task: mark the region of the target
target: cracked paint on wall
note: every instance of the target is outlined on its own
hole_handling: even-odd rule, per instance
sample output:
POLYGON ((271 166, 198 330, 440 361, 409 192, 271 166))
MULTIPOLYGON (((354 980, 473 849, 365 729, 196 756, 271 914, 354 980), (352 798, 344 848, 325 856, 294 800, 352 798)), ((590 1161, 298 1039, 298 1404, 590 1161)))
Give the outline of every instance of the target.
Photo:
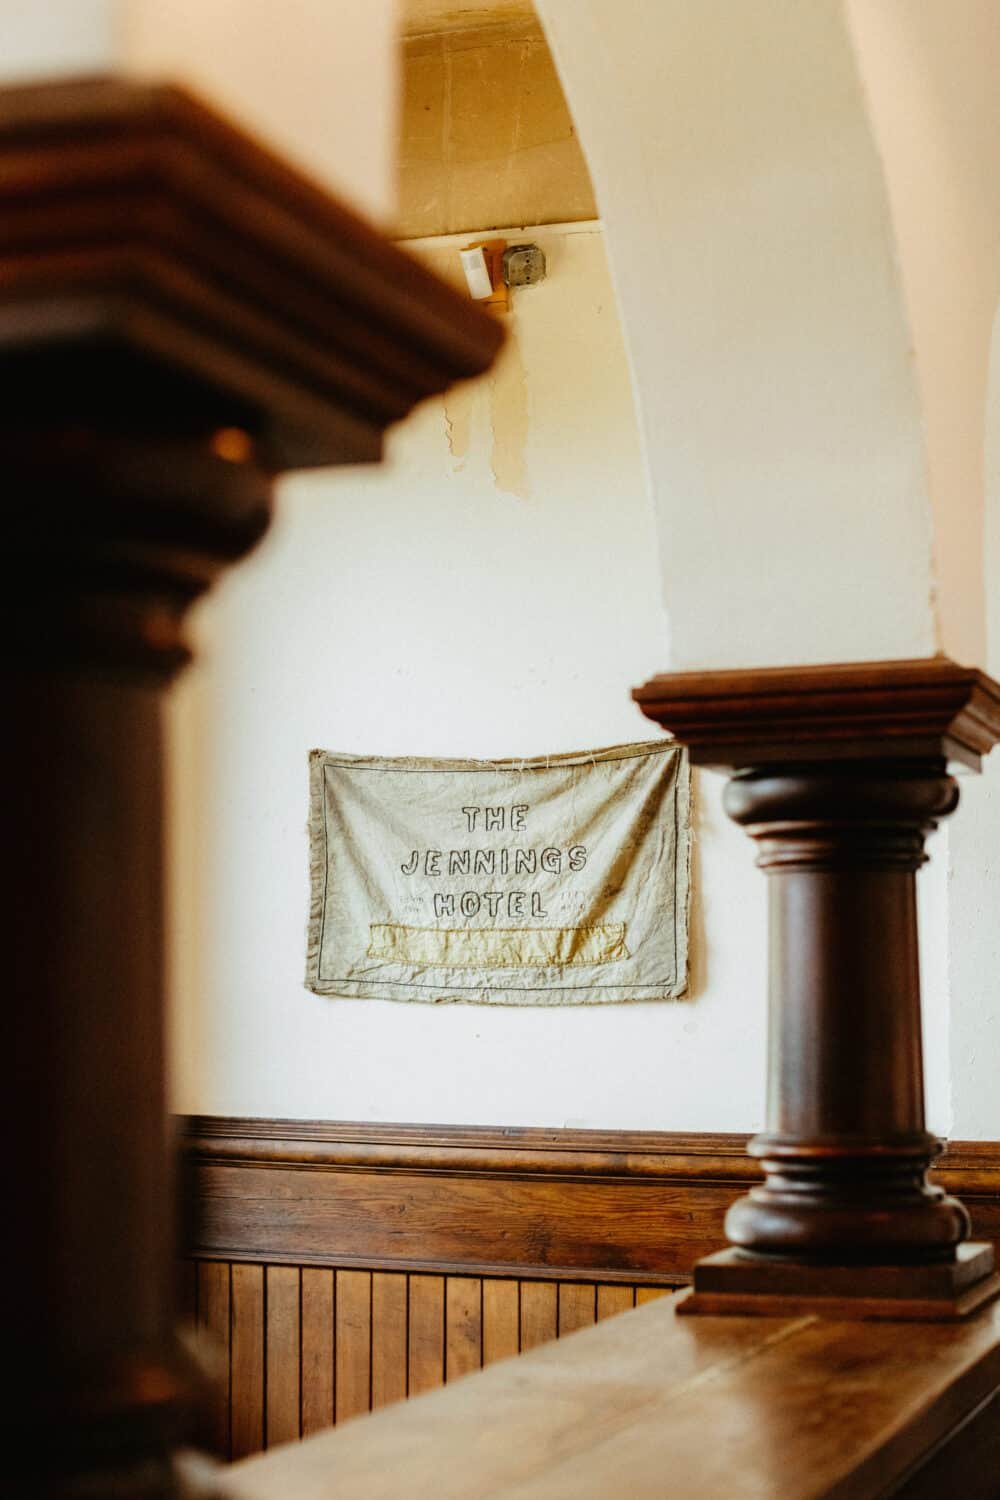
POLYGON ((446 437, 455 472, 461 471, 469 449, 473 403, 476 387, 472 382, 464 382, 448 392, 443 407, 446 437))

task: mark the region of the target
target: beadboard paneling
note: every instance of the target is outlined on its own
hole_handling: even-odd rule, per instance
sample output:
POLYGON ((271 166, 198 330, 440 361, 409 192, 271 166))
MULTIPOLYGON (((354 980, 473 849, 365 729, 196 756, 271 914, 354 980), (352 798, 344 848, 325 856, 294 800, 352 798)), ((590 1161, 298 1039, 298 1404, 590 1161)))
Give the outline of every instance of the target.
POLYGON ((213 1418, 216 1451, 233 1459, 306 1436, 366 1412, 453 1381, 470 1372, 670 1292, 668 1287, 538 1281, 237 1263, 193 1262, 195 1273, 186 1286, 185 1320, 199 1329, 219 1373, 213 1418))

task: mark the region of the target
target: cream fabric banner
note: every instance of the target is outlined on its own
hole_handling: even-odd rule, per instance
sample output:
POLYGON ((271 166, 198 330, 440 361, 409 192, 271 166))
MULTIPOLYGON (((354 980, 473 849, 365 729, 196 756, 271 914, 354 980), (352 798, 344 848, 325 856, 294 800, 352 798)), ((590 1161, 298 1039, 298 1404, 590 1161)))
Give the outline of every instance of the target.
POLYGON ((689 771, 683 750, 661 741, 516 761, 408 760, 359 757, 311 751, 311 907, 306 984, 314 992, 342 997, 528 1005, 601 1003, 666 999, 684 993, 687 977, 689 771))

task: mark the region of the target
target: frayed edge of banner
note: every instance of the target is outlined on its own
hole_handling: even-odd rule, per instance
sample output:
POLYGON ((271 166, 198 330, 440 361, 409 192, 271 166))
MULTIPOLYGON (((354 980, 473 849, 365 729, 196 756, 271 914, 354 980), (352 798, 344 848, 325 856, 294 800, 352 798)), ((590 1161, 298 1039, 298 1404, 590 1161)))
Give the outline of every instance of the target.
POLYGON ((307 935, 306 970, 304 980, 306 988, 318 993, 323 924, 326 900, 327 864, 325 809, 324 801, 325 759, 324 751, 311 750, 309 754, 309 811, 307 829, 309 856, 310 901, 307 935))
POLYGON ((681 749, 680 770, 676 795, 680 798, 678 825, 684 829, 683 848, 678 850, 678 874, 677 887, 683 886, 682 891, 675 888, 675 900, 680 896, 679 906, 681 917, 679 928, 675 930, 675 951, 678 973, 678 985, 673 998, 686 998, 690 983, 690 969, 689 950, 690 946, 691 870, 693 837, 692 772, 686 747, 681 749), (683 939, 683 948, 677 943, 678 929, 683 939))
POLYGON ((434 994, 415 996, 399 994, 398 990, 389 994, 348 993, 346 985, 316 983, 306 980, 305 987, 309 992, 326 999, 365 1002, 380 1001, 392 1004, 427 1005, 431 1006, 456 1005, 490 1006, 495 1008, 532 1009, 573 1008, 617 1005, 659 1004, 680 1001, 684 991, 674 986, 665 986, 658 994, 639 997, 612 991, 606 995, 587 994, 578 991, 561 998, 556 991, 544 991, 544 999, 514 999, 509 992, 484 990, 471 995, 434 994))

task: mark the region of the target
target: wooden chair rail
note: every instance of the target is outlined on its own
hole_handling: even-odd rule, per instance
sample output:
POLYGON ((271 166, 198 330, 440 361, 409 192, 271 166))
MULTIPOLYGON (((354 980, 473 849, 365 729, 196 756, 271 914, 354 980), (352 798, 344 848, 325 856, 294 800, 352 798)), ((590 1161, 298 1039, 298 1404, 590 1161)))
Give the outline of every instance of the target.
MULTIPOLYGON (((519 1275, 557 1279, 684 1285, 694 1260, 724 1245, 723 1220, 733 1198, 760 1179, 760 1168, 746 1154, 747 1137, 734 1134, 552 1130, 187 1116, 178 1123, 193 1196, 188 1252, 197 1258, 476 1275, 519 1275)), ((934 1179, 969 1203, 977 1237, 1000 1239, 1000 1142, 948 1143, 934 1170, 934 1179)))

